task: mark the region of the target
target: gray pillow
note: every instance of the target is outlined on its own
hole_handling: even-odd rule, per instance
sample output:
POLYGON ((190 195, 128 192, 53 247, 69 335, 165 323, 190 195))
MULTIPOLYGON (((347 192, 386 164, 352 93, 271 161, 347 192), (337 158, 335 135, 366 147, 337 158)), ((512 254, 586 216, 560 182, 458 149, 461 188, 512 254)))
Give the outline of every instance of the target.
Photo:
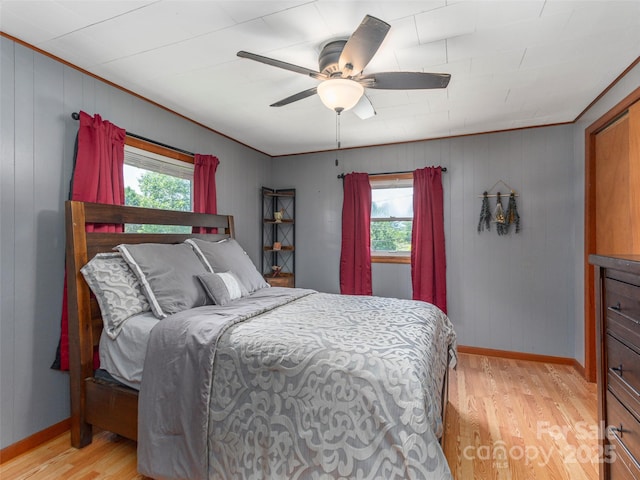
POLYGON ((262 288, 267 288, 269 285, 258 271, 249 257, 235 239, 228 239, 217 242, 211 242, 194 238, 184 241, 192 247, 194 251, 206 266, 209 271, 214 273, 230 271, 234 273, 245 287, 249 293, 251 293, 262 288))
POLYGON ((182 244, 159 244, 147 243, 134 245, 122 244, 114 248, 120 252, 140 281, 155 316, 162 319, 172 314, 188 309, 212 303, 196 276, 207 272, 206 268, 188 245, 182 244))
POLYGON ((150 309, 147 299, 142 291, 140 282, 131 270, 129 266, 120 253, 99 253, 85 265, 80 270, 97 300, 102 316, 105 331, 110 338, 115 339, 119 333, 125 321, 133 315, 144 312, 150 309))
POLYGON ((224 272, 222 273, 208 273, 197 276, 207 293, 215 304, 223 306, 239 298, 249 295, 246 289, 235 274, 231 272, 224 272))

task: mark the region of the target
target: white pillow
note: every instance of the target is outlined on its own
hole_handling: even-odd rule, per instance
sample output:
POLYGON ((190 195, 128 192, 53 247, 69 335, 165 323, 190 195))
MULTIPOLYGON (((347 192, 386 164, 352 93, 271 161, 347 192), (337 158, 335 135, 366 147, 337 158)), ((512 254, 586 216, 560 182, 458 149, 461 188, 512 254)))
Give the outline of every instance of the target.
POLYGON ((215 304, 223 306, 242 297, 249 295, 247 290, 234 273, 230 272, 224 272, 222 273, 208 273, 197 276, 207 293, 215 304))

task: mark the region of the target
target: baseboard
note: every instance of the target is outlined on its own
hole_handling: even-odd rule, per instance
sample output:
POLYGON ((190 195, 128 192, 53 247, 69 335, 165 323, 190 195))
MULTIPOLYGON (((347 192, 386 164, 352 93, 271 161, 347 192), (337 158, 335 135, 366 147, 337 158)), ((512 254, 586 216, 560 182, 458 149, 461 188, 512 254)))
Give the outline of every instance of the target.
POLYGON ((457 349, 459 353, 471 354, 497 357, 520 360, 540 362, 567 365, 573 366, 584 377, 584 367, 574 358, 554 356, 536 354, 532 353, 519 352, 468 346, 459 345, 457 349))
MULTIPOLYGON (((585 368, 578 360, 574 359, 573 360, 573 366, 576 371, 584 378, 588 381, 585 368)), ((595 381, 591 382, 589 383, 595 383, 595 381)))
POLYGON ((58 436, 70 429, 70 417, 64 420, 15 443, 0 450, 0 464, 4 463, 58 436))

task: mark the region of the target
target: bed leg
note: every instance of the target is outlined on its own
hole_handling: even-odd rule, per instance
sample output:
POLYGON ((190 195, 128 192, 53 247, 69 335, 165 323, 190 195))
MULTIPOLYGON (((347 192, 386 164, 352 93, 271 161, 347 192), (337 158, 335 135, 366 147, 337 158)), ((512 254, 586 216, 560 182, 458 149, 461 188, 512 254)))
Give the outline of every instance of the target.
POLYGON ((81 448, 86 446, 92 442, 92 426, 89 424, 78 419, 71 417, 71 443, 73 447, 77 448, 81 448))
POLYGON ((86 387, 81 379, 81 375, 77 372, 75 368, 71 368, 70 383, 71 390, 70 394, 71 414, 71 443, 73 447, 78 448, 84 447, 92 442, 92 425, 86 422, 85 410, 86 402, 86 387))
POLYGON ((441 399, 441 407, 443 427, 443 432, 440 438, 440 443, 442 447, 444 444, 444 439, 446 431, 446 417, 448 402, 448 397, 450 368, 448 367, 446 368, 443 383, 441 399))

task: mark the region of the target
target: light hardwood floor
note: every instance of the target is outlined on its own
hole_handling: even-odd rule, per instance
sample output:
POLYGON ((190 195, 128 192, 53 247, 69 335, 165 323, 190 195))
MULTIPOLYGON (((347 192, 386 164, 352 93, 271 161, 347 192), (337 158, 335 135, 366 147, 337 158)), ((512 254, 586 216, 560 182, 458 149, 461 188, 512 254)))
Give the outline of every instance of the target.
POLYGON ((462 480, 479 479, 577 480, 598 478, 597 411, 596 385, 587 382, 570 366, 506 359, 476 355, 460 355, 457 371, 450 377, 449 400, 444 447, 454 478, 462 480))
MULTIPOLYGON (((455 478, 460 480, 483 479, 558 479, 577 480, 598 478, 596 414, 596 386, 586 382, 569 366, 460 354, 458 369, 451 374, 444 449, 455 478)), ((60 479, 69 480, 110 479, 125 480, 146 478, 136 473, 135 443, 101 431, 90 446, 77 450, 69 447, 69 433, 64 434, 51 441, 0 466, 1 480, 26 479, 60 479)))

